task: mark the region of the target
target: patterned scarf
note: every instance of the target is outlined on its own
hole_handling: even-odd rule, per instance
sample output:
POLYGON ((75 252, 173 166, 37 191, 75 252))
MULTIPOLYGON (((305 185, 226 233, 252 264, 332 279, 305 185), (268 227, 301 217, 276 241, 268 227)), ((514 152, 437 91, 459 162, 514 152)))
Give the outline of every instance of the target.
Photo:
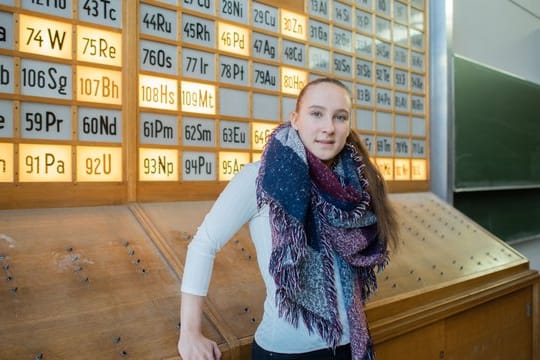
POLYGON ((338 156, 333 171, 304 147, 296 131, 288 123, 277 128, 271 135, 263 153, 257 181, 257 206, 269 205, 272 234, 272 249, 269 268, 277 287, 275 297, 280 315, 296 327, 301 316, 311 334, 316 331, 332 349, 339 344, 343 329, 338 317, 337 289, 334 279, 334 269, 338 269, 349 324, 352 359, 357 360, 370 360, 374 358, 371 339, 363 307, 364 302, 376 288, 375 266, 381 269, 387 264, 387 249, 377 236, 376 218, 371 209, 371 200, 367 190, 368 183, 363 174, 364 165, 361 157, 353 145, 347 144, 338 156))

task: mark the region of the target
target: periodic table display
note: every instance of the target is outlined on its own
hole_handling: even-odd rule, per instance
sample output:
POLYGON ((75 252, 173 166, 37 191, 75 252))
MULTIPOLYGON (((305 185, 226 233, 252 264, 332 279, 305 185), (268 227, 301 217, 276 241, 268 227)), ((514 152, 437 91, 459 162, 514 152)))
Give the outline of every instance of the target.
POLYGON ((380 168, 392 191, 423 191, 429 189, 429 100, 427 12, 429 4, 423 0, 295 0, 291 1, 207 0, 132 1, 112 0, 49 1, 27 0, 0 0, 0 194, 7 194, 0 207, 27 207, 40 191, 47 194, 44 205, 82 204, 91 197, 93 203, 164 200, 206 200, 214 198, 224 186, 245 164, 259 159, 269 134, 279 124, 288 120, 298 93, 307 82, 317 77, 328 76, 340 79, 350 88, 354 102, 353 128, 358 130, 372 158, 380 168))

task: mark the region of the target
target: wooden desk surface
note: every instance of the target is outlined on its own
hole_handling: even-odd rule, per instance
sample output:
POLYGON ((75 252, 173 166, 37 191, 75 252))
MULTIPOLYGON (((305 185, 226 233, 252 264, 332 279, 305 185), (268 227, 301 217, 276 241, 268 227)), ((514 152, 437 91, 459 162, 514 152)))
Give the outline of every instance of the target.
MULTIPOLYGON (((43 359, 58 358, 175 358, 179 319, 179 287, 187 245, 213 202, 172 202, 168 203, 137 203, 121 206, 12 210, 0 211, 0 263, 4 278, 0 283, 0 358, 31 358, 43 354, 43 359)), ((379 290, 366 307, 375 344, 403 335, 415 328, 434 326, 434 321, 495 299, 500 293, 518 290, 537 279, 538 274, 530 270, 527 259, 430 193, 391 194, 401 225, 401 244, 386 270, 378 275, 379 290)), ((246 358, 254 331, 261 317, 265 290, 258 269, 255 251, 245 225, 216 257, 212 282, 205 307, 204 332, 221 345, 227 359, 246 358)))

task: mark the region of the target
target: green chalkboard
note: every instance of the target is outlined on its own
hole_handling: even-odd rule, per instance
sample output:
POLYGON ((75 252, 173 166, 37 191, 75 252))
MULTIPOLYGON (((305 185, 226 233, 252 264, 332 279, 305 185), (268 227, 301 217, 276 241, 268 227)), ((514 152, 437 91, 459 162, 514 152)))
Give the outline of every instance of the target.
POLYGON ((510 241, 521 240, 527 238, 540 237, 540 188, 530 189, 495 191, 461 192, 454 194, 453 205, 462 212, 479 224, 500 238, 506 241, 510 241))
POLYGON ((540 186, 540 85, 519 78, 457 56, 454 57, 455 115, 455 187, 456 191, 477 188, 514 188, 540 186))

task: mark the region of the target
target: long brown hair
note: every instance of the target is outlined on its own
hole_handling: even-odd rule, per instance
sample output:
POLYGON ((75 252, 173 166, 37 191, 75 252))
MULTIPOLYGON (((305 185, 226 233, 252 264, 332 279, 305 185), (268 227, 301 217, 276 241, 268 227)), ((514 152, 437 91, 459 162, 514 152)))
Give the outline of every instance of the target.
MULTIPOLYGON (((399 230, 395 210, 389 201, 386 183, 382 175, 375 164, 371 161, 368 150, 364 145, 358 133, 351 127, 347 142, 353 145, 361 155, 365 164, 364 174, 369 184, 368 191, 371 197, 373 210, 377 217, 378 233, 381 239, 392 249, 397 249, 398 243, 399 230)), ((302 100, 307 89, 315 84, 326 83, 331 83, 344 89, 347 93, 352 103, 352 95, 351 91, 347 86, 337 79, 326 77, 322 77, 309 82, 300 92, 297 98, 296 105, 296 111, 299 111, 299 107, 302 100)))
POLYGON ((384 240, 391 249, 397 250, 399 229, 395 211, 389 200, 386 183, 382 175, 375 164, 371 160, 368 152, 357 132, 352 128, 347 141, 353 145, 359 152, 362 156, 365 165, 364 174, 368 182, 368 191, 371 196, 373 209, 377 217, 378 232, 380 237, 384 240))

